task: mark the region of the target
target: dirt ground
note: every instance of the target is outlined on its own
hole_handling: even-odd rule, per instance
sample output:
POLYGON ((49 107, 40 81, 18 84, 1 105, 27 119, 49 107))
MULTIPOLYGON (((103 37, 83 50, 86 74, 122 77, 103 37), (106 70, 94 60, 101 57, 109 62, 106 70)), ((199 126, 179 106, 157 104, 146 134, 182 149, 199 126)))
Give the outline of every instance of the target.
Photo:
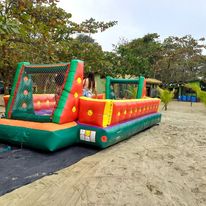
POLYGON ((11 205, 19 205, 23 206, 38 205, 53 205, 57 206, 86 205, 91 206, 96 205, 100 206, 119 205, 158 206, 206 206, 206 109, 201 103, 195 103, 191 108, 190 103, 176 102, 172 102, 169 106, 169 110, 163 113, 162 121, 159 126, 155 126, 129 139, 102 151, 92 156, 83 159, 77 163, 54 174, 43 178, 5 195, 0 198, 0 205, 4 206, 11 205))

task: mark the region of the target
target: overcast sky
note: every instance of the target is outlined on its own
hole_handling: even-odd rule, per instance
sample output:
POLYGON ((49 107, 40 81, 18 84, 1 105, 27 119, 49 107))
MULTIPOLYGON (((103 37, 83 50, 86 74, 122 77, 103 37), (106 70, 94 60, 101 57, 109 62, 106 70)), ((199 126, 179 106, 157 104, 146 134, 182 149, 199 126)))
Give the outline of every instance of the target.
POLYGON ((112 51, 112 44, 118 44, 120 37, 129 40, 141 37, 148 33, 158 33, 162 39, 169 36, 182 36, 190 33, 193 37, 198 38, 206 36, 206 0, 60 0, 59 6, 68 12, 72 13, 72 20, 78 23, 86 19, 93 18, 99 21, 109 21, 114 20, 118 21, 119 24, 101 33, 96 34, 92 36, 102 46, 103 50, 112 51))

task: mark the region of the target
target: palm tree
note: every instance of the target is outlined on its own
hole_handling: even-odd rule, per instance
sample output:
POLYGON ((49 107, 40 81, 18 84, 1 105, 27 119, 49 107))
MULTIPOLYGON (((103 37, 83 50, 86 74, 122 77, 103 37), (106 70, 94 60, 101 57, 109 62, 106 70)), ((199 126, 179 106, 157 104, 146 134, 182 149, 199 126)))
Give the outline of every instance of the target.
POLYGON ((171 102, 174 97, 174 95, 175 89, 174 89, 171 91, 170 91, 167 89, 162 89, 159 87, 157 87, 160 97, 161 100, 164 104, 163 108, 165 108, 165 112, 167 110, 169 102, 171 102))
POLYGON ((197 83, 189 83, 185 85, 185 87, 189 88, 196 92, 197 96, 200 100, 200 101, 204 103, 205 107, 206 105, 206 91, 202 91, 200 87, 197 83))

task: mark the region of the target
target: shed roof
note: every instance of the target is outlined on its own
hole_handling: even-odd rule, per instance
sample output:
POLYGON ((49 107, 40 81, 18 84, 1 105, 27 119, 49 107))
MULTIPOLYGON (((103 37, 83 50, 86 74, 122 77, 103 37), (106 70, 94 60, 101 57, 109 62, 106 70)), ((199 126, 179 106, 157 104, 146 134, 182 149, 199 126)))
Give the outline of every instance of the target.
POLYGON ((161 81, 156 79, 150 78, 146 78, 146 82, 150 84, 161 84, 163 82, 161 81))

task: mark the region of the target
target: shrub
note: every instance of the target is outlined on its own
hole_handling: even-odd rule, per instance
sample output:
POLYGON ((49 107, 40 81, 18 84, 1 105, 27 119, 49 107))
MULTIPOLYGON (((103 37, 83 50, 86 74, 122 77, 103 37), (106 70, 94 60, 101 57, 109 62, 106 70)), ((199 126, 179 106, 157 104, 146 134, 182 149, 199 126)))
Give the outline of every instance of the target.
POLYGON ((197 83, 189 83, 184 86, 188 88, 189 88, 196 92, 197 96, 200 100, 203 104, 204 102, 205 107, 206 105, 206 91, 202 91, 200 87, 197 83))
POLYGON ((167 110, 169 102, 171 102, 174 97, 174 95, 175 89, 174 89, 171 91, 170 91, 167 89, 161 89, 160 87, 156 88, 158 89, 159 95, 161 100, 164 104, 165 111, 167 110))

